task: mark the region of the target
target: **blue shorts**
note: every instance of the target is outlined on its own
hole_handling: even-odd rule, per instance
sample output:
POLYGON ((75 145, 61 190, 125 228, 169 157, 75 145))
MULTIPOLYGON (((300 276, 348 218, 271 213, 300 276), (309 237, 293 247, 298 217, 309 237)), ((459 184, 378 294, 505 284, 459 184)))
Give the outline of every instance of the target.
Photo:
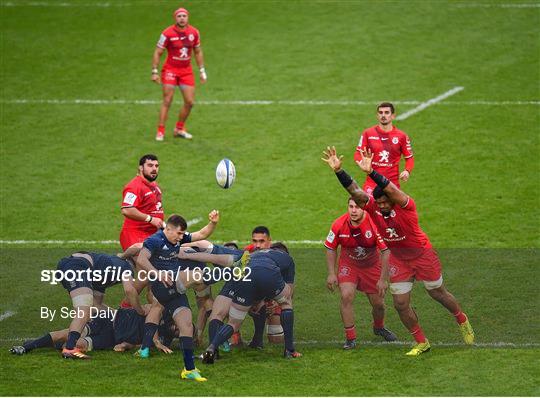
POLYGON ((80 257, 67 257, 60 260, 56 269, 62 271, 64 276, 67 276, 69 280, 63 278, 61 282, 64 288, 69 292, 79 288, 86 287, 93 290, 92 282, 87 272, 81 273, 81 278, 78 278, 77 271, 85 271, 90 268, 91 264, 84 258, 80 257), (74 271, 72 272, 65 273, 68 271, 74 271))
POLYGON ((251 268, 252 272, 249 276, 250 281, 242 280, 234 282, 229 291, 227 297, 232 297, 232 302, 245 306, 251 306, 256 302, 265 299, 272 299, 278 295, 285 288, 285 283, 278 267, 271 267, 260 266, 251 268))
POLYGON ((153 281, 151 288, 153 294, 161 305, 164 306, 166 311, 172 316, 177 309, 183 307, 190 309, 188 298, 185 294, 179 293, 176 289, 176 284, 171 287, 165 287, 162 283, 158 281, 153 281))
POLYGON ((92 318, 87 324, 86 326, 88 334, 84 338, 89 345, 89 348, 93 350, 104 350, 113 348, 115 344, 113 319, 109 318, 92 318))

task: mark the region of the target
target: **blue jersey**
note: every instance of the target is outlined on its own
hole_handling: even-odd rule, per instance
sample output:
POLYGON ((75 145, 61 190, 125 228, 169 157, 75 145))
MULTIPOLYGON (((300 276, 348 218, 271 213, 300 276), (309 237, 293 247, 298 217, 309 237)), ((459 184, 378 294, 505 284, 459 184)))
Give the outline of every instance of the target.
POLYGON ((133 270, 129 262, 114 255, 90 252, 89 254, 93 261, 92 270, 97 271, 104 277, 100 278, 94 278, 92 285, 94 290, 103 291, 108 287, 122 282, 122 275, 127 274, 133 276, 133 270))
POLYGON ((151 254, 149 261, 157 270, 169 270, 176 273, 180 265, 178 255, 180 246, 185 243, 191 243, 191 233, 186 232, 180 242, 176 244, 169 242, 163 231, 160 230, 146 239, 143 244, 143 247, 147 249, 151 254))
POLYGON ((248 266, 251 268, 259 266, 269 266, 273 265, 278 267, 285 283, 290 284, 294 283, 295 275, 295 265, 294 261, 290 255, 282 251, 273 249, 261 249, 252 253, 250 262, 248 266))

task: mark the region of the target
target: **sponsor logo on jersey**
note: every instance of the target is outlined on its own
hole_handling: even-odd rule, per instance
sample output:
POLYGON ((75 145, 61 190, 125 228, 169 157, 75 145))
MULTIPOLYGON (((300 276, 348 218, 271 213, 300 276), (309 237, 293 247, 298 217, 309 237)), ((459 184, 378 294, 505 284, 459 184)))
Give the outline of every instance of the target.
POLYGON ((389 238, 399 237, 398 236, 398 235, 395 229, 396 228, 386 228, 386 232, 387 232, 389 238))
POLYGON ((134 204, 137 197, 138 196, 133 193, 129 192, 127 192, 123 200, 123 202, 127 204, 132 205, 134 204))
POLYGON ((389 270, 389 274, 390 276, 394 276, 396 275, 398 271, 396 266, 392 265, 391 265, 389 270))
POLYGON ((159 39, 158 42, 158 46, 164 46, 164 44, 166 40, 167 39, 165 35, 161 34, 159 39))
POLYGON ((362 258, 366 256, 366 250, 364 248, 359 246, 355 249, 355 253, 357 258, 362 258))
POLYGON ((332 230, 328 233, 327 240, 328 242, 333 243, 334 239, 335 239, 335 235, 332 230))
POLYGON ((349 268, 345 266, 343 267, 341 267, 339 273, 340 276, 348 276, 349 274, 349 268))
POLYGON ((375 136, 370 136, 369 135, 368 140, 379 140, 379 137, 375 136))
POLYGON ((348 238, 351 236, 347 234, 340 234, 339 237, 342 238, 348 238))
POLYGON ((173 37, 169 40, 172 42, 173 41, 177 41, 181 39, 177 37, 173 37))
POLYGON ((389 162, 389 158, 390 152, 389 152, 385 150, 379 152, 379 162, 389 162))

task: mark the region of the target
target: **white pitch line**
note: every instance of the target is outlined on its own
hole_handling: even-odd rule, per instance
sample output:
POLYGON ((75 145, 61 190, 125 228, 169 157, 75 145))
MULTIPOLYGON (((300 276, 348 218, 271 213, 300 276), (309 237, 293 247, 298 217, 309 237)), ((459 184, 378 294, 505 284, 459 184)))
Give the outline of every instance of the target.
POLYGON ((0 322, 16 314, 16 312, 12 311, 6 311, 6 312, 0 315, 0 322))
POLYGON ((454 7, 459 8, 501 8, 505 9, 514 8, 522 9, 531 8, 540 8, 540 3, 514 3, 500 4, 478 3, 466 3, 464 4, 455 4, 454 7))
POLYGON ((422 103, 416 107, 404 113, 398 115, 396 118, 397 121, 404 120, 413 115, 437 103, 442 101, 447 98, 463 90, 465 87, 457 86, 436 97, 432 98, 427 101, 422 103))
MULTIPOLYGON (((540 343, 535 342, 525 343, 497 342, 480 342, 474 344, 474 347, 493 348, 517 348, 540 347, 540 343)), ((390 346, 394 345, 403 346, 409 346, 413 343, 410 341, 380 342, 368 341, 359 341, 358 345, 381 346, 390 346)), ((305 345, 312 345, 335 344, 339 345, 343 344, 343 340, 332 340, 324 341, 310 340, 308 341, 297 341, 296 344, 305 345)), ((464 343, 450 342, 430 342, 431 346, 450 347, 471 347, 464 343)))
MULTIPOLYGON (((277 105, 300 106, 375 106, 383 101, 351 100, 202 100, 197 102, 198 105, 215 106, 264 106, 277 105)), ((100 99, 0 99, 0 103, 18 105, 32 105, 36 104, 59 105, 157 105, 161 104, 161 100, 138 100, 118 99, 114 100, 100 99)), ((504 100, 500 101, 484 100, 471 100, 467 101, 448 101, 431 103, 430 105, 450 105, 454 106, 461 105, 509 106, 514 105, 540 105, 540 100, 504 100)), ((422 106, 425 102, 414 100, 392 100, 393 105, 417 105, 422 106)))
POLYGON ((79 3, 57 2, 7 2, 0 5, 3 7, 96 7, 100 8, 117 7, 129 7, 133 6, 133 3, 108 3, 110 2, 102 3, 79 3))
MULTIPOLYGON (((481 342, 476 344, 472 347, 487 348, 535 348, 540 347, 540 343, 531 342, 529 343, 492 342, 481 342)), ((365 345, 370 346, 408 346, 412 345, 412 341, 383 342, 365 341, 358 341, 359 346, 365 345)), ((323 340, 319 341, 315 340, 310 340, 306 341, 295 341, 296 344, 301 345, 340 345, 344 342, 340 340, 323 340)), ((435 343, 430 341, 430 345, 437 347, 461 347, 472 348, 464 343, 450 342, 437 342, 435 343)), ((11 338, 0 338, 0 343, 5 343, 16 342, 35 339, 37 337, 13 337, 11 338)))

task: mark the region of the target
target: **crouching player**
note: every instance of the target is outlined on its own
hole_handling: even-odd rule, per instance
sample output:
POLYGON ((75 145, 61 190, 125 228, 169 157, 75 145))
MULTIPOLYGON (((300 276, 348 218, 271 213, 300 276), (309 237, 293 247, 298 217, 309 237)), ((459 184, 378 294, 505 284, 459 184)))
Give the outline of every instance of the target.
POLYGON ((140 304, 138 294, 134 285, 133 270, 127 261, 113 255, 97 253, 77 252, 68 257, 61 259, 56 269, 62 272, 61 283, 68 292, 77 315, 71 322, 66 343, 62 353, 63 358, 78 359, 89 359, 89 357, 76 347, 77 341, 90 318, 91 307, 102 308, 105 291, 107 287, 121 282, 125 293, 132 307, 141 315, 146 315, 140 304))
MULTIPOLYGON (((285 348, 284 356, 288 358, 294 358, 302 356, 295 349, 293 331, 294 318, 292 304, 293 285, 290 278, 291 283, 286 283, 282 275, 283 271, 278 264, 295 264, 286 252, 286 246, 281 244, 284 250, 264 250, 253 253, 245 270, 244 277, 228 283, 229 287, 227 294, 232 302, 229 311, 229 323, 220 326, 203 356, 203 363, 213 363, 215 358, 218 347, 230 338, 234 331, 238 330, 250 309, 255 304, 265 299, 274 299, 282 306, 281 321, 284 331, 285 348)), ((220 255, 209 255, 205 253, 197 253, 205 256, 199 257, 199 261, 208 261, 216 263, 216 258, 220 255)), ((291 277, 294 278, 294 269, 291 269, 291 277)))
MULTIPOLYGON (((86 352, 94 350, 104 350, 113 349, 117 351, 125 351, 141 344, 145 321, 145 317, 139 314, 133 309, 107 310, 107 317, 94 317, 86 324, 75 346, 80 350, 86 352)), ((15 346, 10 349, 11 354, 21 355, 26 354, 36 349, 50 347, 61 349, 63 344, 67 341, 70 329, 64 329, 47 333, 39 338, 27 341, 22 346, 15 346)), ((159 332, 154 341, 156 348, 165 353, 172 353, 169 347, 170 343, 174 337, 174 331, 165 319, 160 324, 159 332)), ((145 311, 149 310, 150 304, 143 305, 145 311)))
POLYGON ((343 349, 353 349, 356 345, 356 332, 354 318, 353 302, 356 289, 365 293, 372 307, 373 325, 373 334, 383 337, 387 341, 395 341, 397 338, 394 333, 384 327, 385 308, 384 303, 384 279, 381 280, 381 262, 388 266, 389 251, 369 215, 358 206, 353 199, 349 197, 348 204, 348 212, 335 220, 325 242, 328 273, 327 282, 327 287, 331 292, 338 284, 341 295, 341 303, 340 310, 344 328, 346 340, 343 349), (339 258, 339 266, 337 266, 337 255, 336 250, 341 245, 341 252, 339 258))
POLYGON ((417 356, 430 350, 430 344, 419 324, 417 315, 411 307, 411 294, 414 280, 422 281, 430 297, 437 301, 453 315, 459 326, 465 344, 473 344, 475 335, 467 316, 463 313, 460 305, 456 299, 446 288, 443 281, 440 261, 427 236, 419 225, 415 201, 385 177, 373 170, 371 165, 373 156, 370 150, 361 152, 362 160, 356 163, 377 185, 372 196, 367 195, 349 175, 341 167, 341 157, 337 155, 334 147, 328 147, 324 154, 323 160, 333 169, 342 186, 346 189, 357 204, 369 213, 391 251, 389 262, 389 269, 383 269, 383 274, 390 277, 390 287, 395 307, 403 324, 414 337, 416 344, 406 355, 417 356))

